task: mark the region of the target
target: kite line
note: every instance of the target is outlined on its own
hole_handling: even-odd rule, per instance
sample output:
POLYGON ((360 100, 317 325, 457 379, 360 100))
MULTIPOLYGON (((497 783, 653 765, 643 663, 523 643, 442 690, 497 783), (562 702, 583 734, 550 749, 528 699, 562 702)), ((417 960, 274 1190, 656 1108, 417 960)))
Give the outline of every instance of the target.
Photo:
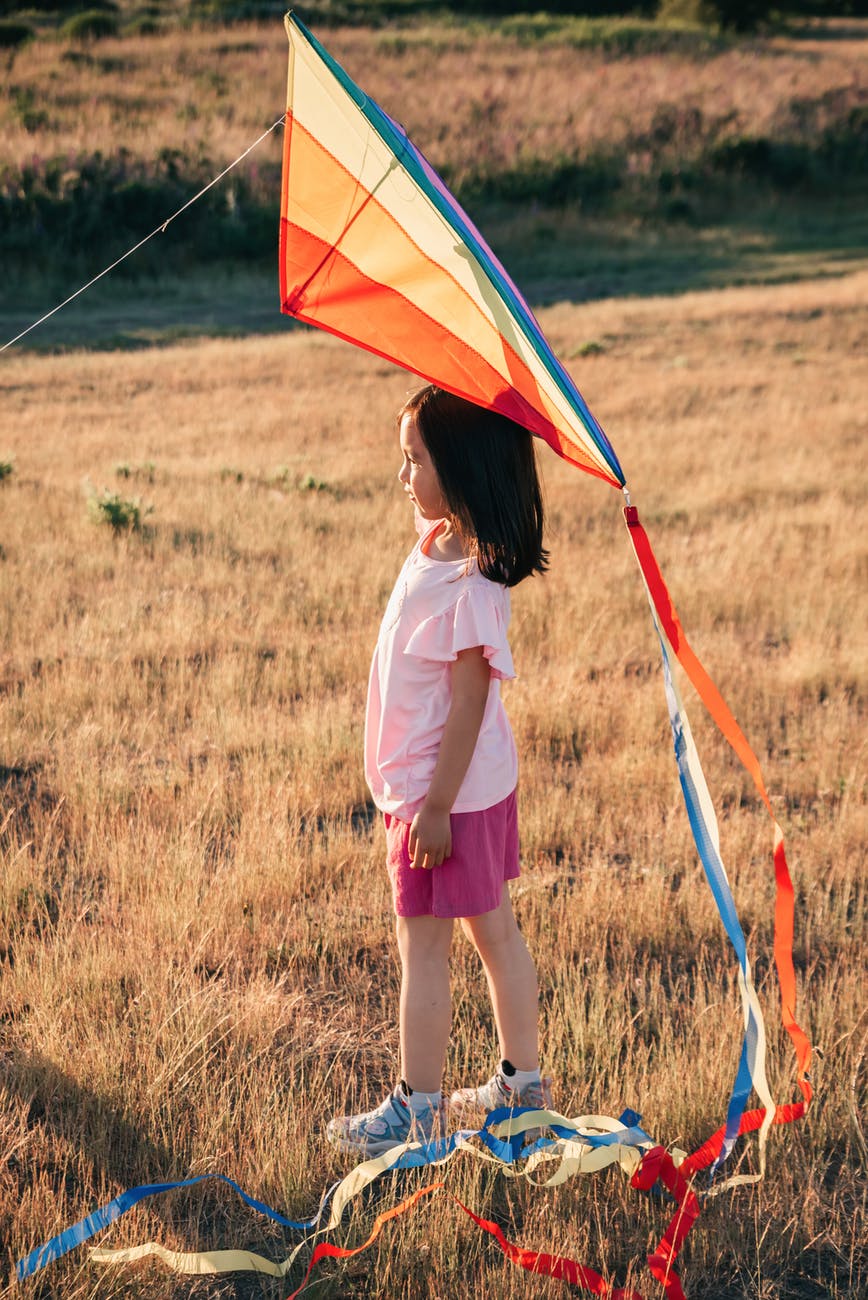
POLYGON ((285 122, 285 113, 269 127, 245 150, 175 212, 132 247, 68 297, 22 331, 0 347, 0 352, 7 350, 90 288, 136 252, 157 235, 165 232, 171 223, 225 177, 272 133, 285 122))

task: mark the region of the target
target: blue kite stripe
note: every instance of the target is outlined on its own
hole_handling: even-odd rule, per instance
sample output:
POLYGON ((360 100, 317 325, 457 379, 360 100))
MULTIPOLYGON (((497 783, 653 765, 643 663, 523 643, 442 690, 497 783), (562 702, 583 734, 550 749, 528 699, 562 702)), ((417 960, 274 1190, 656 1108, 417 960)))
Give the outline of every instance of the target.
POLYGON ((20 1282, 82 1244, 147 1198, 170 1191, 193 1186, 205 1180, 217 1180, 225 1183, 233 1189, 249 1207, 286 1227, 302 1232, 308 1231, 317 1225, 334 1190, 340 1184, 334 1183, 326 1192, 314 1217, 305 1221, 293 1221, 266 1204, 248 1195, 236 1182, 224 1175, 218 1173, 202 1175, 176 1182, 141 1185, 126 1191, 36 1249, 16 1264, 16 1273, 20 1282))
MULTIPOLYGON (((672 669, 666 646, 658 630, 663 663, 664 683, 680 783, 693 836, 703 868, 727 935, 735 951, 745 980, 748 974, 746 942, 722 861, 706 822, 687 758, 687 748, 672 681, 672 669)), ((749 1009, 736 1078, 728 1105, 724 1141, 710 1174, 712 1178, 728 1157, 737 1138, 739 1127, 753 1084, 753 1064, 756 1058, 757 1028, 753 1012, 749 1009)))
POLYGON ((387 146, 399 159, 413 179, 460 238, 476 255, 551 377, 578 415, 615 478, 624 486, 625 476, 611 444, 567 372, 553 353, 521 294, 502 266, 488 249, 480 234, 404 131, 379 106, 363 92, 293 12, 287 18, 301 33, 387 146))

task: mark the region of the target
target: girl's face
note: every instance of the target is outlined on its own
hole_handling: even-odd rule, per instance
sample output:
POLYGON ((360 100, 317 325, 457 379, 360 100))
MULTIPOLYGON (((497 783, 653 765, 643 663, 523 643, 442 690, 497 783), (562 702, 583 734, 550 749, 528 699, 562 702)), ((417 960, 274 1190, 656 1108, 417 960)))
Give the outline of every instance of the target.
POLYGON ((435 520, 448 517, 448 510, 436 471, 418 428, 414 414, 408 413, 401 418, 399 441, 403 461, 397 477, 420 515, 427 520, 435 520))

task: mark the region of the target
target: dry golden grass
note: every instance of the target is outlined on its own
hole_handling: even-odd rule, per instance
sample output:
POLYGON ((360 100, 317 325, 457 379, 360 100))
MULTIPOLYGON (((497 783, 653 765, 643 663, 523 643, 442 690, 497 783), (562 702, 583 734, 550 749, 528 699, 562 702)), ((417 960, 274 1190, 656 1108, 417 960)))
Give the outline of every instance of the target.
MULTIPOLYGON (((646 152, 670 139, 674 157, 699 147, 706 138, 752 136, 814 138, 865 103, 868 92, 865 51, 868 29, 853 24, 853 38, 810 42, 791 38, 751 41, 698 60, 674 54, 615 59, 601 50, 572 48, 562 40, 522 41, 484 29, 444 24, 383 32, 360 29, 328 31, 327 47, 368 92, 403 124, 436 167, 448 166, 453 181, 523 167, 532 159, 562 161, 632 143, 631 169, 640 173, 647 164, 646 152)), ((229 162, 284 111, 286 41, 280 21, 105 40, 88 49, 59 40, 40 40, 20 50, 6 84, 1 160, 19 167, 41 157, 101 151, 151 159, 164 147, 229 162)), ((279 158, 279 139, 261 148, 258 163, 279 158)))
MULTIPOLYGON (((380 830, 368 805, 359 756, 368 659, 381 609, 413 529, 397 486, 392 414, 410 385, 407 376, 326 336, 299 334, 117 354, 10 357, 0 377, 1 461, 15 456, 15 472, 2 486, 2 876, 0 880, 0 1237, 5 1265, 127 1185, 219 1169, 290 1215, 311 1213, 322 1188, 349 1165, 320 1139, 328 1115, 377 1100, 395 1075, 397 974, 380 830), (88 483, 153 505, 143 533, 117 538, 87 517, 88 483)), ((824 282, 547 310, 542 324, 612 436, 690 636, 758 751, 787 837, 798 897, 796 949, 802 1021, 817 1044, 817 1106, 805 1124, 773 1134, 767 1182, 709 1202, 682 1256, 687 1294, 713 1300, 859 1296, 866 1286, 863 1097, 865 890, 865 438, 868 427, 866 274, 824 282)), ((553 570, 515 591, 513 641, 520 677, 507 694, 520 752, 524 873, 515 891, 521 922, 540 964, 545 1064, 557 1077, 556 1103, 568 1113, 635 1106, 660 1141, 695 1147, 721 1120, 741 1033, 733 962, 697 863, 678 792, 652 629, 613 493, 544 454, 553 570)), ((468 1159, 449 1168, 447 1184, 523 1244, 563 1251, 656 1294, 639 1265, 669 1218, 668 1206, 637 1196, 613 1173, 547 1192, 509 1183, 468 1159)), ((517 1271, 444 1200, 433 1200, 351 1266, 324 1265, 315 1295, 555 1297, 565 1288, 517 1271)), ((776 1027, 776 985, 770 965, 771 829, 751 785, 693 705, 693 724, 721 810, 723 846, 769 1020, 776 1095, 794 1096, 792 1054, 776 1027)), ((240 1244, 282 1258, 293 1242, 211 1185, 140 1208, 105 1236, 107 1245, 155 1238, 180 1250, 240 1244)), ((23 1287, 29 1297, 279 1296, 279 1286, 256 1278, 178 1279, 156 1265, 100 1271, 79 1251, 23 1287)), ((494 1042, 481 979, 465 943, 455 942, 456 1012, 447 1083, 488 1073, 494 1042)), ((343 1240, 361 1241, 375 1210, 418 1182, 409 1176, 355 1209, 343 1240)))

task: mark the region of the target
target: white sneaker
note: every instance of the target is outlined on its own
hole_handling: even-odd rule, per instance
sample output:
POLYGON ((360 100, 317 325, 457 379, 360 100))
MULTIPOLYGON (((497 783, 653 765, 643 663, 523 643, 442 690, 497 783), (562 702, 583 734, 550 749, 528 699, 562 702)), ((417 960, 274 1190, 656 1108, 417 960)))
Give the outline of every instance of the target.
POLYGON ((450 1107, 460 1114, 472 1110, 481 1110, 487 1113, 502 1107, 548 1109, 551 1105, 551 1078, 544 1078, 530 1083, 519 1089, 512 1086, 508 1078, 499 1067, 494 1076, 484 1084, 474 1088, 464 1088, 454 1091, 450 1098, 450 1107))
POLYGON ((402 1087, 399 1083, 393 1092, 376 1108, 370 1112, 353 1116, 336 1117, 329 1121, 326 1131, 327 1139, 341 1150, 360 1153, 367 1158, 373 1158, 407 1142, 427 1143, 436 1137, 445 1136, 447 1128, 447 1104, 442 1094, 439 1105, 417 1115, 413 1112, 402 1087))

